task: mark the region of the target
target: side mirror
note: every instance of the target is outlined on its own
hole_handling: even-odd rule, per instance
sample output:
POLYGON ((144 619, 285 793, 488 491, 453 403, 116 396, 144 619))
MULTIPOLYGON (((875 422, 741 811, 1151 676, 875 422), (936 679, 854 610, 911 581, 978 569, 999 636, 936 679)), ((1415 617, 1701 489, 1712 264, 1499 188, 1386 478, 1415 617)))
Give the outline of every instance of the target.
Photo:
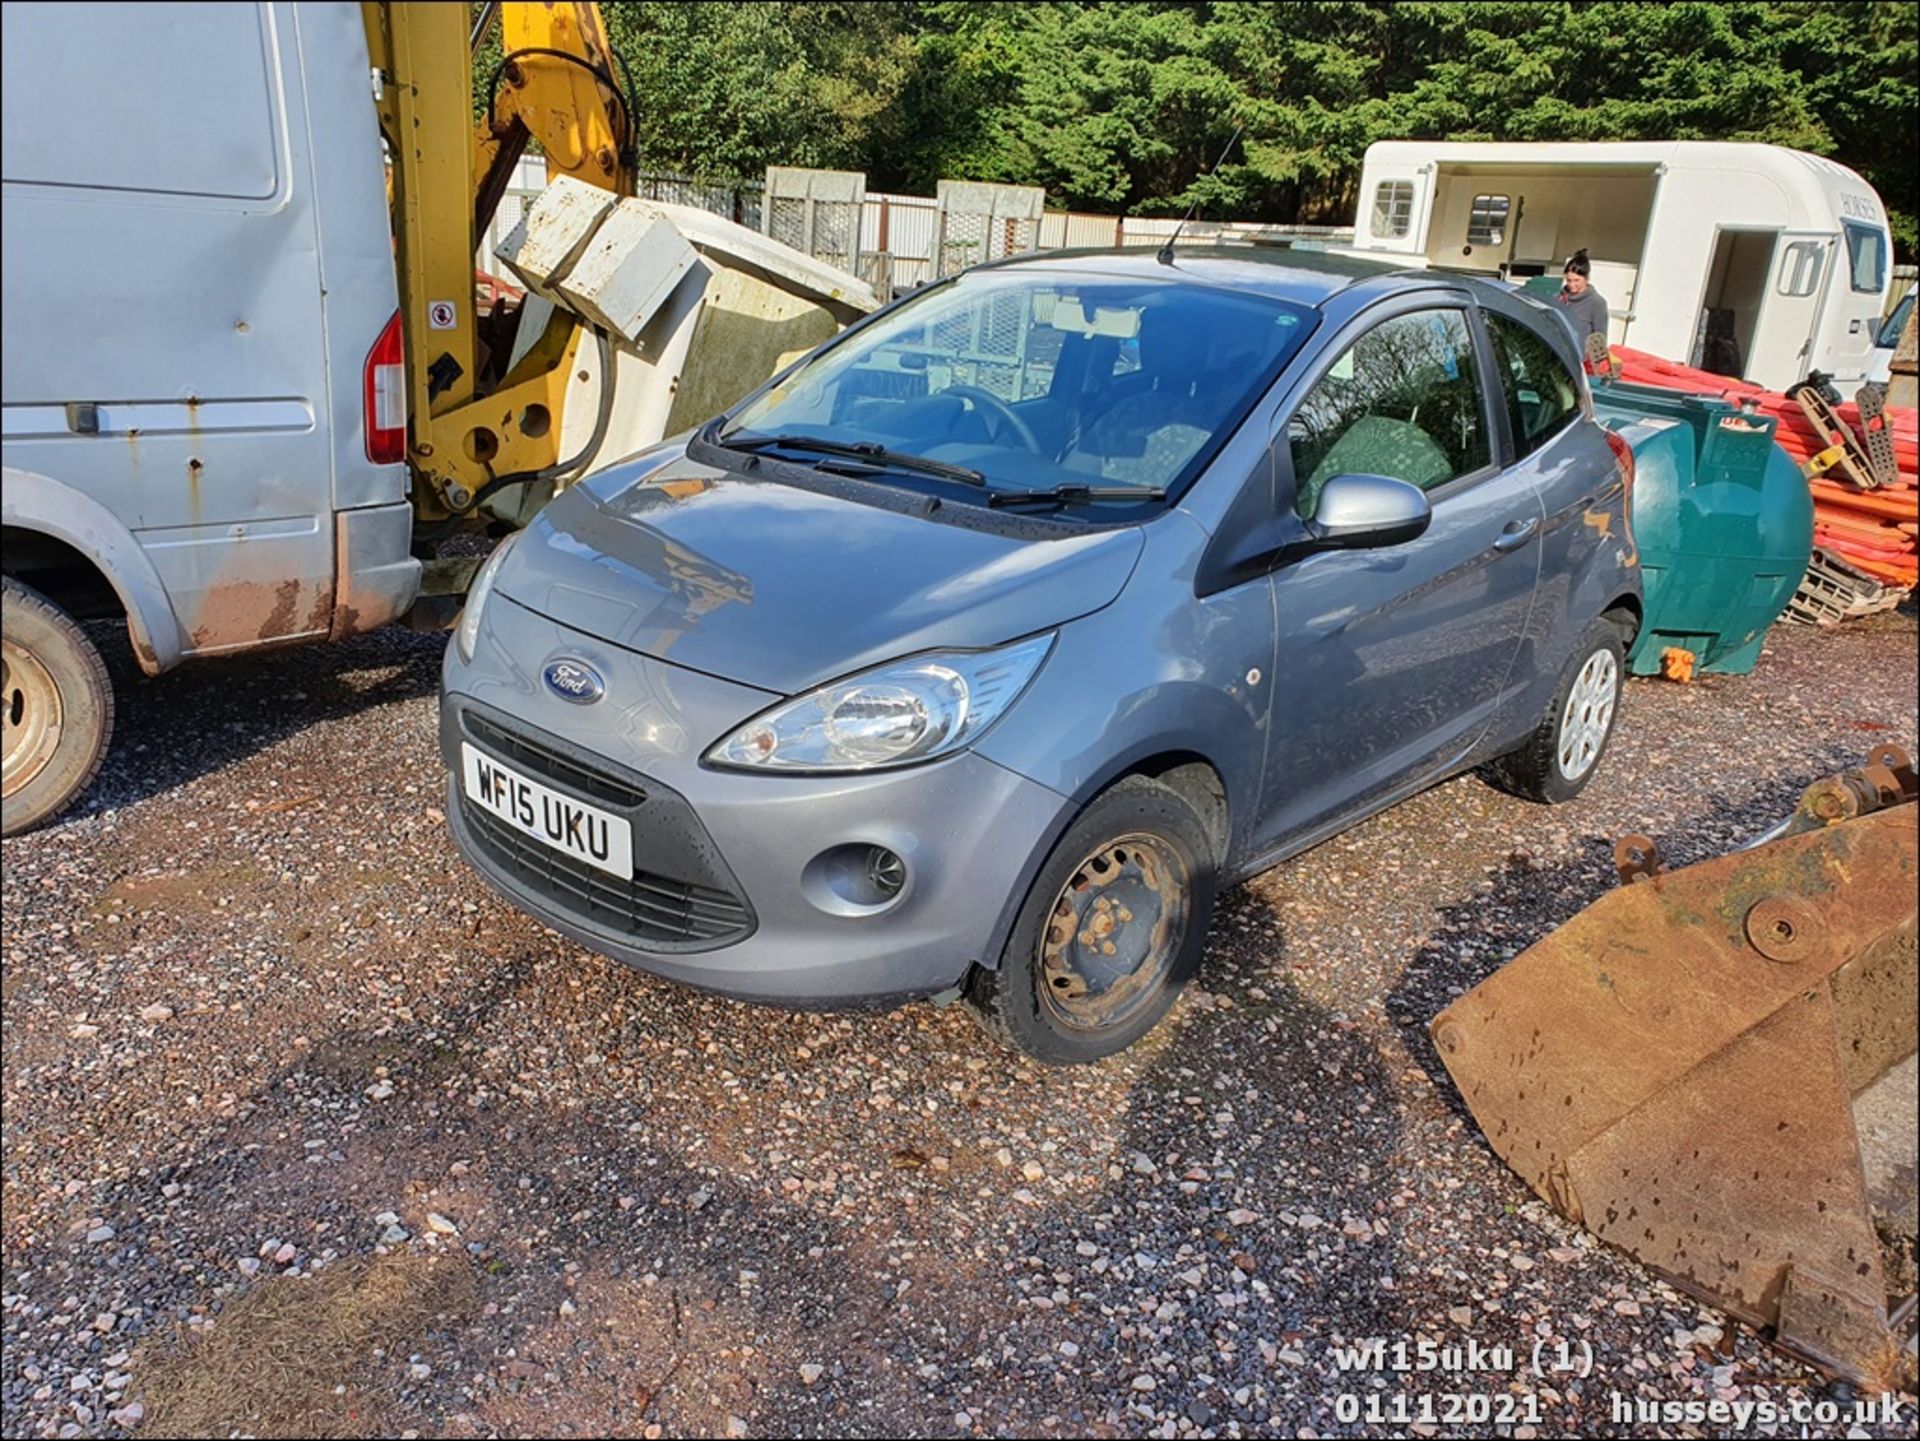
POLYGON ((1433 514, 1425 492, 1404 480, 1369 474, 1340 474, 1328 479, 1322 487, 1316 512, 1307 526, 1317 548, 1375 548, 1397 545, 1416 538, 1428 528, 1433 514))

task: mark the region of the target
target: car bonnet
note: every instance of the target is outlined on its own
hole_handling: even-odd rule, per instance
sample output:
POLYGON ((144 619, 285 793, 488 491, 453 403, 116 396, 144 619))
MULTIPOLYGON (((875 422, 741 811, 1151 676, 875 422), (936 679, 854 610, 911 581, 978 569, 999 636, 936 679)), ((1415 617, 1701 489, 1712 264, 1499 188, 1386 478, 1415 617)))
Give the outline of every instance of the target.
POLYGON ((701 464, 680 453, 660 459, 617 466, 564 493, 542 512, 502 565, 497 592, 548 618, 632 651, 744 684, 786 694, 907 654, 939 648, 983 648, 1041 631, 1100 609, 1119 595, 1143 548, 1139 527, 1010 534, 961 525, 701 464))

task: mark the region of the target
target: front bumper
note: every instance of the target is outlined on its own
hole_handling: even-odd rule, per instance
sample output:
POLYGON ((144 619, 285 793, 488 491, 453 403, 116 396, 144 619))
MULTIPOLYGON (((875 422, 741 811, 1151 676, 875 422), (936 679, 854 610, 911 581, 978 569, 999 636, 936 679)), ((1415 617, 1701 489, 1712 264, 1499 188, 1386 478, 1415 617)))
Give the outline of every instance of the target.
POLYGON ((587 947, 664 978, 741 998, 800 1006, 878 1002, 933 994, 957 984, 976 961, 995 965, 1000 940, 1069 803, 1058 794, 971 752, 920 767, 855 776, 798 777, 744 774, 704 768, 698 756, 722 734, 772 703, 771 695, 604 645, 497 596, 490 602, 472 665, 448 648, 441 712, 441 747, 450 769, 448 816, 457 845, 490 885, 513 904, 587 947), (542 746, 645 794, 631 807, 620 806, 618 791, 572 783, 564 764, 532 772, 549 785, 633 819, 636 872, 687 890, 679 924, 643 936, 566 884, 553 884, 507 858, 461 801, 459 755, 463 741, 526 773, 542 746), (883 845, 905 860, 906 883, 891 901, 879 906, 854 904, 827 882, 835 849, 883 845), (588 660, 606 681, 605 700, 583 707, 548 694, 539 679, 548 661, 561 655, 588 660), (503 727, 537 748, 513 753, 499 739, 503 727))

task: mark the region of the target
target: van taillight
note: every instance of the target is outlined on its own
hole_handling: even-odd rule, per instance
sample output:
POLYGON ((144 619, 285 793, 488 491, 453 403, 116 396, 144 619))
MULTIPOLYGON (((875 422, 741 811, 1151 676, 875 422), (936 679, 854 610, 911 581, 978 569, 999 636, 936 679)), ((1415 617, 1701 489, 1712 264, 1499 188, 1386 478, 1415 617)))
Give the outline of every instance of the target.
POLYGON ((1615 463, 1626 491, 1630 497, 1633 488, 1635 477, 1635 460, 1631 447, 1627 441, 1614 431, 1605 430, 1605 437, 1614 457, 1615 463))
POLYGON ((364 396, 367 458, 378 465, 404 461, 407 451, 407 411, 401 318, 397 310, 379 335, 367 357, 364 368, 364 396))

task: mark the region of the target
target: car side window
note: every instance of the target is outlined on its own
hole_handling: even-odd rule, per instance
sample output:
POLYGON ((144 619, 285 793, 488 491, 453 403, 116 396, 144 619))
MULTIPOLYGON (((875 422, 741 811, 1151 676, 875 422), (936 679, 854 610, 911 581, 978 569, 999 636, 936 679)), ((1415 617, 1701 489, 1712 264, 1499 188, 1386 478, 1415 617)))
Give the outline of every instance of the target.
POLYGON ((1579 410, 1579 393, 1576 381, 1548 342, 1524 323, 1495 313, 1485 312, 1512 426, 1516 457, 1532 453, 1563 429, 1579 410))
POLYGON ((1288 439, 1296 485, 1296 507, 1302 518, 1312 518, 1325 480, 1342 473, 1385 475, 1431 490, 1488 465, 1491 455, 1469 325, 1463 310, 1448 308, 1417 311, 1384 321, 1355 341, 1309 391, 1288 423, 1288 439))

